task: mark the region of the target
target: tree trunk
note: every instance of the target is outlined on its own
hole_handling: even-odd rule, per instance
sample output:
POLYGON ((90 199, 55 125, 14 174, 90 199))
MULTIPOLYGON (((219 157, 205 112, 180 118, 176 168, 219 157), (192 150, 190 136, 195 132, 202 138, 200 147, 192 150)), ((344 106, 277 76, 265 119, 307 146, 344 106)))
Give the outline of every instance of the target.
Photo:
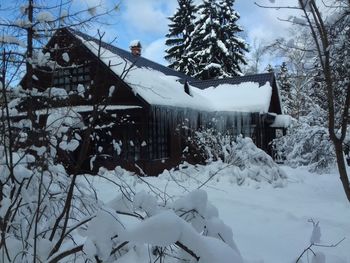
POLYGON ((334 142, 336 157, 338 169, 340 177, 344 190, 344 191, 349 202, 350 202, 350 186, 349 179, 347 174, 345 160, 344 162, 343 147, 342 142, 338 141, 332 141, 334 142))
POLYGON ((30 22, 30 26, 27 29, 27 53, 26 60, 27 58, 26 65, 26 84, 29 89, 32 89, 33 68, 32 64, 33 54, 33 33, 34 35, 33 27, 32 22, 33 24, 33 0, 29 0, 28 3, 28 10, 27 8, 28 16, 28 21, 30 22))

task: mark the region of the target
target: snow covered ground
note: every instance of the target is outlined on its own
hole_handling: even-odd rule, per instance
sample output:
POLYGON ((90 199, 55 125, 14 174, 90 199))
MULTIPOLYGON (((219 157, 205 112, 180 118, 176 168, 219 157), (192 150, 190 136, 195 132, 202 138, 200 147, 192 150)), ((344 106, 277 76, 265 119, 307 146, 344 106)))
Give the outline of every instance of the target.
MULTIPOLYGON (((310 243, 310 236, 313 228, 308 219, 320 222, 321 232, 321 243, 327 245, 334 244, 345 237, 346 239, 337 246, 332 248, 322 247, 316 247, 313 251, 322 251, 326 256, 327 263, 343 263, 350 262, 350 205, 347 201, 342 189, 341 183, 336 173, 324 175, 312 174, 308 172, 306 168, 300 168, 294 169, 282 166, 288 177, 285 187, 274 187, 266 182, 256 182, 247 178, 239 187, 235 178, 224 169, 214 176, 202 189, 206 190, 210 200, 219 210, 220 218, 233 229, 234 240, 246 262, 255 263, 270 263, 293 262, 310 243)), ((174 172, 170 173, 166 171, 159 177, 149 177, 140 179, 118 168, 113 172, 103 173, 110 179, 116 180, 116 173, 119 177, 118 182, 122 181, 126 184, 131 185, 136 191, 152 189, 147 183, 170 195, 179 196, 197 188, 213 174, 216 166, 202 167, 189 167, 188 171, 174 172), (176 181, 172 179, 176 177, 176 181)), ((116 186, 104 179, 95 177, 93 182, 101 199, 106 202, 112 200, 119 192, 116 186)), ((303 263, 308 262, 305 256, 303 263)))

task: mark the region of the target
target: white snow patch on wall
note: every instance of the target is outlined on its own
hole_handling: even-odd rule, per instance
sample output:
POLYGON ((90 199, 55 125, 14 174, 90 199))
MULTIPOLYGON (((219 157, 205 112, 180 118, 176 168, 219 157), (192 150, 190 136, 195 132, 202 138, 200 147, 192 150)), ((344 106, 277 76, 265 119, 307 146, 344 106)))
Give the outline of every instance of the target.
POLYGON ((70 60, 70 56, 69 58, 68 52, 67 54, 66 52, 62 54, 62 58, 65 62, 69 62, 70 60))

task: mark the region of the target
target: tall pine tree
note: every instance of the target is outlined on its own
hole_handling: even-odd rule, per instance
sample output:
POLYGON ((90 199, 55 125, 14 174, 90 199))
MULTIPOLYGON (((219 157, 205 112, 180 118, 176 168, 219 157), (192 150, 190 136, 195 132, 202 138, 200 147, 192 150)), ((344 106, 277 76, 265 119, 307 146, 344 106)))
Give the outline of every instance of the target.
POLYGON ((280 89, 280 93, 283 104, 283 109, 284 113, 289 114, 291 113, 293 104, 292 95, 292 86, 290 78, 291 78, 290 73, 289 75, 288 68, 286 62, 283 62, 280 67, 279 71, 277 75, 277 81, 280 89))
POLYGON ((235 0, 220 0, 218 6, 221 7, 220 9, 219 15, 221 19, 220 23, 222 26, 222 36, 220 36, 221 41, 225 44, 229 52, 230 56, 224 58, 224 62, 226 59, 226 63, 224 63, 224 72, 226 72, 230 75, 242 75, 242 70, 240 66, 242 64, 246 65, 247 63, 243 52, 248 52, 248 46, 244 40, 237 35, 244 30, 236 23, 240 17, 239 13, 234 10, 234 4, 235 0))
POLYGON ((190 35, 194 28, 194 24, 195 14, 197 10, 196 6, 193 4, 193 0, 178 0, 179 7, 173 16, 169 18, 171 22, 169 25, 169 33, 166 35, 167 39, 165 43, 169 48, 166 50, 167 56, 166 54, 165 59, 171 63, 169 67, 189 75, 194 75, 196 67, 194 61, 188 56, 186 51, 191 41, 190 35))
POLYGON ((191 35, 192 39, 191 44, 187 50, 187 56, 196 62, 197 70, 194 76, 201 79, 213 79, 225 77, 230 77, 242 74, 240 64, 247 64, 244 56, 244 52, 249 50, 244 40, 238 37, 237 33, 243 31, 236 23, 239 18, 239 14, 233 10, 234 0, 204 0, 199 7, 199 17, 196 22, 194 31, 191 35))

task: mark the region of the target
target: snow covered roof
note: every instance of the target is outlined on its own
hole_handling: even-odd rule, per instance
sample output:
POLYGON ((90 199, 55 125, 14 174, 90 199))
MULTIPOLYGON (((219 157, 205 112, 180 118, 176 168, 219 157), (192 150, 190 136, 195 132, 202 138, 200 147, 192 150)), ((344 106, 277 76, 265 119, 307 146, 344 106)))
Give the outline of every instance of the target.
MULTIPOLYGON (((150 60, 141 56, 136 59, 138 60, 135 60, 135 56, 133 56, 129 50, 124 50, 108 43, 101 41, 101 45, 104 49, 108 50, 116 55, 120 56, 121 58, 125 58, 126 60, 131 61, 135 63, 135 66, 140 67, 150 68, 154 70, 159 71, 165 74, 166 75, 175 76, 182 80, 182 84, 186 79, 190 82, 192 81, 196 81, 197 80, 180 72, 174 70, 170 68, 157 63, 150 60)), ((82 32, 69 29, 73 34, 74 36, 78 36, 84 39, 84 40, 91 41, 95 42, 96 44, 99 43, 99 40, 89 35, 82 33, 82 32)))
MULTIPOLYGON (((193 88, 192 92, 193 96, 191 96, 184 91, 184 84, 180 83, 179 76, 167 75, 162 72, 152 68, 144 66, 138 64, 138 57, 132 56, 130 60, 122 56, 118 53, 115 53, 111 50, 102 47, 100 51, 100 59, 104 64, 109 65, 111 70, 118 76, 124 76, 122 80, 130 86, 135 95, 139 95, 143 99, 150 105, 155 105, 181 107, 187 107, 202 110, 213 110, 207 105, 209 105, 201 95, 194 91, 200 89, 193 88), (128 73, 125 73, 125 69, 127 69, 128 73)), ((97 43, 91 40, 87 40, 78 36, 84 45, 93 53, 97 56, 99 48, 97 43)))
POLYGON ((220 79, 204 80, 194 80, 190 81, 190 84, 201 89, 206 89, 210 87, 216 87, 223 84, 228 84, 235 85, 247 82, 252 82, 257 83, 261 86, 265 85, 267 81, 268 82, 272 84, 274 81, 274 77, 275 79, 274 73, 261 73, 263 74, 258 74, 242 76, 237 76, 229 78, 220 79))
POLYGON ((217 111, 226 111, 249 112, 257 112, 264 113, 268 112, 271 100, 272 90, 270 83, 268 82, 261 86, 256 82, 244 82, 239 84, 234 85, 230 84, 221 84, 216 87, 211 86, 206 89, 201 90, 201 94, 205 96, 212 104, 217 111))
MULTIPOLYGON (((116 75, 121 76, 126 68, 131 68, 123 79, 131 88, 134 93, 139 96, 151 105, 182 107, 208 111, 226 111, 257 112, 264 113, 268 112, 272 95, 272 84, 274 80, 274 75, 270 73, 242 77, 205 81, 200 81, 149 60, 142 57, 135 57, 128 51, 123 50, 106 43, 102 42, 101 54, 100 59, 106 66, 111 65, 110 68, 116 75), (184 85, 186 79, 190 84, 190 95, 185 92, 184 85)), ((91 52, 97 56, 98 52, 98 40, 80 32, 74 31, 73 35, 85 45, 91 52)))
POLYGON ((132 40, 129 45, 129 47, 140 47, 141 49, 142 46, 140 40, 132 40))

